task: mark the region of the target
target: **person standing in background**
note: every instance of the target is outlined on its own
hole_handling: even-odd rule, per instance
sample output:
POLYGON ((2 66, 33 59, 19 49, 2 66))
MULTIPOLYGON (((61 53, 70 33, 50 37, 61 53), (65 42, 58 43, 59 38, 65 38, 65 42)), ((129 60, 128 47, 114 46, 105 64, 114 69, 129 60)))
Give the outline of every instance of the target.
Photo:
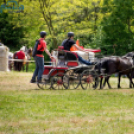
MULTIPOLYGON (((24 48, 23 47, 19 50, 21 51, 19 51, 14 54, 14 58, 17 59, 24 60, 25 58, 24 48)), ((16 71, 21 71, 23 66, 23 61, 15 61, 14 63, 14 67, 16 71)))

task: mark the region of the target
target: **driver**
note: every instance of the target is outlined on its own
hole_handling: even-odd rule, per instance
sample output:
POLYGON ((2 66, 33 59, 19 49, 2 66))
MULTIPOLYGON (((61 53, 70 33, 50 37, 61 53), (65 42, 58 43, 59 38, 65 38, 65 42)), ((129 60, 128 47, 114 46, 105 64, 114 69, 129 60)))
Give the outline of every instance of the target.
MULTIPOLYGON (((80 51, 84 51, 82 52, 90 53, 86 51, 81 48, 77 45, 76 44, 74 40, 73 41, 74 35, 74 33, 73 32, 69 32, 68 35, 68 39, 65 39, 62 43, 63 48, 64 46, 64 50, 70 51, 70 49, 73 45, 74 46, 80 51)), ((78 58, 79 62, 80 62, 87 65, 93 65, 96 63, 91 63, 91 62, 84 59, 78 55, 78 58)))

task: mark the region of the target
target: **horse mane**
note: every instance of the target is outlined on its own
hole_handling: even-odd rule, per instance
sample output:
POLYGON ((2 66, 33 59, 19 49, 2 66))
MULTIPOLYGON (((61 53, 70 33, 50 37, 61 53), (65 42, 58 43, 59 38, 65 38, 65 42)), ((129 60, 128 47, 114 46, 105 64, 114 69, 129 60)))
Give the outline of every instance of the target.
POLYGON ((133 57, 134 56, 134 52, 132 51, 133 52, 128 52, 128 53, 122 56, 123 57, 133 57))

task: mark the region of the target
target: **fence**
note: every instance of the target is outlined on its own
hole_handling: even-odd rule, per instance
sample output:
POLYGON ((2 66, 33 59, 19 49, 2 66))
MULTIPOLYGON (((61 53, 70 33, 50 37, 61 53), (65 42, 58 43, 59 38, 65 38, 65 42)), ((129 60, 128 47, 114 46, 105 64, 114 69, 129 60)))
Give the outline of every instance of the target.
MULTIPOLYGON (((35 61, 34 60, 30 60, 16 59, 8 59, 9 63, 10 62, 9 66, 11 63, 11 70, 9 71, 14 71, 13 64, 13 62, 19 62, 28 63, 29 69, 28 67, 28 72, 33 72, 35 69, 35 61)), ((53 62, 47 61, 43 62, 46 64, 50 64, 49 65, 53 62)), ((24 68, 22 71, 25 71, 25 65, 24 68)))

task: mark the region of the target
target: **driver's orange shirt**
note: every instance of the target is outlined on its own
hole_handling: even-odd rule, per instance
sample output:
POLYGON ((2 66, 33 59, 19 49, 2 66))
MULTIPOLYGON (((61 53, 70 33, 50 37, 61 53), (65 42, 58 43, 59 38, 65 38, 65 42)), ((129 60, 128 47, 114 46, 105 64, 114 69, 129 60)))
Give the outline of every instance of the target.
MULTIPOLYGON (((40 44, 38 44, 37 50, 42 51, 44 51, 46 47, 46 43, 44 39, 42 38, 38 39, 40 40, 40 44)), ((43 54, 36 54, 36 56, 40 57, 44 57, 43 54)))

